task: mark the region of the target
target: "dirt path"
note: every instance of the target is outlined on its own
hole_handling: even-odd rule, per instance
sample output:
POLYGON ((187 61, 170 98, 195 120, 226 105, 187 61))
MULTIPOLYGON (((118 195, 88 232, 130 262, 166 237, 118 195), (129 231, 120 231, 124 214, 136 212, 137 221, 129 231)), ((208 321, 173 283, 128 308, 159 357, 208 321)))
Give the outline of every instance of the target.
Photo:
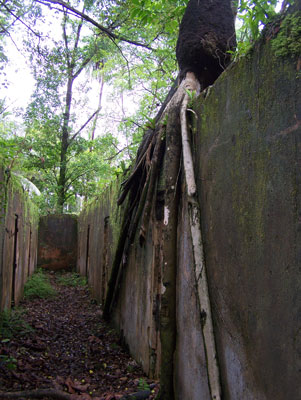
MULTIPOLYGON (((68 392, 67 393, 80 395, 79 399, 97 398, 103 400, 121 399, 124 395, 145 389, 154 382, 147 379, 137 364, 118 343, 118 338, 115 332, 102 321, 100 307, 92 301, 87 286, 70 287, 58 285, 56 276, 52 275, 51 282, 58 294, 50 299, 37 299, 23 301, 20 306, 27 311, 22 318, 35 330, 22 335, 0 341, 0 391, 13 392, 22 390, 50 388, 68 392)), ((156 385, 149 399, 154 398, 158 389, 156 385)))

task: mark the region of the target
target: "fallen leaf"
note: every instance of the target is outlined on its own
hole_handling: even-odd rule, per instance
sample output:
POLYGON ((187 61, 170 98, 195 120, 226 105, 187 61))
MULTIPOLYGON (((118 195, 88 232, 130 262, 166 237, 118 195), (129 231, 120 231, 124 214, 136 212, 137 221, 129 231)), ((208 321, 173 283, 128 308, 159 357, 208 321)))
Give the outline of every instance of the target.
POLYGON ((78 398, 81 400, 91 400, 92 398, 89 394, 85 393, 83 394, 81 394, 78 398))
POLYGON ((71 394, 75 394, 76 393, 74 389, 73 388, 73 382, 69 376, 65 381, 64 383, 67 387, 68 388, 68 392, 71 394))
POLYGON ((84 385, 76 381, 75 380, 72 384, 72 387, 76 390, 80 392, 84 392, 88 390, 89 384, 86 384, 84 385))
POLYGON ((115 395, 111 393, 112 394, 107 394, 107 397, 106 395, 105 400, 115 400, 115 395))

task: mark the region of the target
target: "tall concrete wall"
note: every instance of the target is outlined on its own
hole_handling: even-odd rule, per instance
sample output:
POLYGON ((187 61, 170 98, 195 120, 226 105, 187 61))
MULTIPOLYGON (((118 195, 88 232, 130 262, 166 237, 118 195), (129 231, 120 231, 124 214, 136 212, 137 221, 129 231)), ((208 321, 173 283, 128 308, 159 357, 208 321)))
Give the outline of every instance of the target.
POLYGON ((203 226, 203 232, 218 351, 225 399, 301 399, 301 385, 295 383, 300 380, 301 328, 300 314, 301 300, 300 288, 301 244, 301 85, 297 60, 275 57, 269 44, 257 47, 252 56, 241 61, 226 74, 221 77, 206 100, 200 101, 198 109, 197 132, 193 137, 203 226))
POLYGON ((7 176, 2 168, 0 168, 0 250, 0 311, 10 308, 12 304, 17 305, 22 296, 24 285, 27 279, 33 272, 36 266, 37 256, 37 240, 38 212, 18 182, 16 177, 12 176, 7 182, 7 176))
MULTIPOLYGON (((279 400, 301 398, 299 381, 300 361, 300 292, 301 242, 300 237, 301 191, 301 93, 300 72, 295 58, 277 59, 269 43, 259 45, 249 56, 233 66, 220 77, 205 99, 201 97, 196 103, 197 118, 192 121, 194 125, 193 142, 206 262, 224 400, 279 400)), ((114 312, 114 321, 122 333, 132 353, 150 375, 158 376, 160 355, 159 317, 161 286, 160 242, 163 224, 155 199, 145 243, 142 247, 136 238, 129 252, 114 312)), ((175 355, 175 398, 189 400, 210 399, 199 302, 197 295, 186 199, 184 195, 179 211, 177 283, 177 343, 175 355)), ((108 192, 108 198, 104 197, 80 217, 81 255, 78 264, 82 274, 88 269, 91 283, 98 298, 103 299, 102 256, 105 217, 117 212, 108 192), (84 242, 89 243, 89 253, 84 247, 84 242), (93 237, 87 235, 88 225, 93 237)))
POLYGON ((77 236, 78 232, 77 225, 77 215, 60 214, 55 215, 41 216, 39 223, 38 257, 37 263, 39 267, 51 270, 71 270, 76 268, 77 256, 77 236))
POLYGON ((103 304, 106 296, 108 283, 110 277, 112 261, 115 248, 118 237, 120 221, 120 214, 121 210, 117 208, 117 198, 121 181, 117 180, 111 184, 104 194, 85 208, 80 215, 78 221, 78 240, 77 269, 79 273, 88 277, 88 281, 91 287, 93 297, 103 304))

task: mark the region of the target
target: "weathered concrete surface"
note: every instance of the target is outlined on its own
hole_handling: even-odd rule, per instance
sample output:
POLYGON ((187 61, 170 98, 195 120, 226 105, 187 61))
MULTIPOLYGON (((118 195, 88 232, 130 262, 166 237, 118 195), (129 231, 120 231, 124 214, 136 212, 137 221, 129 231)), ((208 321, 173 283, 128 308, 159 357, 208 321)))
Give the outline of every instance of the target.
MULTIPOLYGON (((198 189, 202 215, 202 224, 207 268, 224 400, 279 400, 300 398, 300 316, 301 212, 300 208, 301 194, 301 97, 296 60, 275 58, 270 49, 270 44, 257 47, 249 57, 242 60, 220 77, 205 100, 198 100, 197 126, 193 134, 198 189)), ((118 300, 114 310, 114 319, 132 353, 148 374, 155 376, 159 374, 160 348, 159 325, 160 296, 162 288, 161 275, 161 246, 162 223, 156 211, 158 204, 154 203, 145 243, 141 246, 136 238, 130 249, 119 290, 118 300)), ((186 202, 184 197, 179 208, 177 286, 177 345, 175 355, 175 391, 177 400, 189 400, 210 399, 195 277, 186 202)), ((78 267, 82 274, 88 273, 95 297, 103 302, 111 264, 103 262, 104 248, 115 249, 105 242, 104 225, 107 217, 116 222, 115 194, 109 192, 80 216, 80 247, 78 267)), ((110 236, 115 244, 117 235, 110 236)))
MULTIPOLYGON (((143 366, 144 370, 150 375, 158 376, 160 356, 159 329, 159 307, 160 301, 159 296, 161 285, 160 277, 159 246, 159 239, 156 235, 161 234, 156 224, 148 233, 146 247, 142 248, 136 243, 129 255, 129 262, 124 274, 113 319, 130 351, 143 366)), ((83 275, 87 275, 92 291, 92 296, 104 305, 108 284, 111 272, 111 268, 121 223, 122 208, 116 206, 120 184, 120 180, 115 182, 94 202, 84 209, 79 218, 79 234, 77 270, 83 275)))
POLYGON ((113 317, 115 324, 119 329, 134 358, 140 363, 147 374, 152 377, 158 377, 160 369, 160 343, 159 320, 160 302, 162 282, 161 279, 162 271, 161 273, 160 253, 162 229, 162 221, 155 219, 154 210, 151 216, 152 223, 146 234, 146 240, 144 245, 140 246, 137 237, 131 248, 128 257, 128 261, 123 273, 123 277, 117 304, 115 308, 113 317))
POLYGON ((77 269, 80 274, 88 277, 88 281, 92 290, 92 296, 102 304, 104 303, 111 271, 112 259, 119 231, 121 209, 117 208, 117 200, 120 183, 120 180, 113 182, 103 195, 93 202, 83 210, 79 217, 79 229, 78 250, 77 269))
POLYGON ((40 217, 39 228, 38 253, 38 267, 53 270, 71 270, 76 267, 77 257, 77 215, 60 214, 58 215, 51 215, 40 217))
POLYGON ((197 131, 194 136, 195 154, 201 207, 206 258, 213 309, 219 360, 221 369, 224 399, 238 400, 269 399, 277 400, 301 398, 300 371, 301 363, 300 279, 301 256, 301 82, 298 78, 297 62, 274 57, 269 45, 261 45, 253 52, 252 56, 243 60, 220 78, 206 100, 199 103, 197 131))
POLYGON ((13 303, 16 306, 22 297, 24 285, 27 279, 33 272, 35 268, 37 259, 37 239, 38 217, 37 211, 20 185, 17 178, 12 175, 7 184, 7 176, 0 167, 0 205, 1 203, 0 227, 0 310, 9 309, 13 303))

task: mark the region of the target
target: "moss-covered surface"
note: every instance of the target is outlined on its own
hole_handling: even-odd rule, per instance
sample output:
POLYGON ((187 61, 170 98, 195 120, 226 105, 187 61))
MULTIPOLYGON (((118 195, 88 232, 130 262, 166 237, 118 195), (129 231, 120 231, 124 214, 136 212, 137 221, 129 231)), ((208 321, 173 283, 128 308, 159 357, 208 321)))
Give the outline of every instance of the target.
POLYGON ((195 104, 198 116, 196 127, 197 132, 192 135, 195 146, 195 155, 207 265, 217 334, 218 351, 222 373, 222 381, 225 398, 268 398, 279 399, 300 397, 299 389, 292 383, 297 379, 297 361, 296 352, 301 351, 294 338, 299 330, 297 299, 301 282, 298 272, 301 264, 300 230, 301 196, 301 85, 295 60, 289 53, 283 58, 276 54, 271 41, 258 43, 248 58, 242 59, 218 80, 206 99, 202 98, 195 104))
POLYGON ((272 47, 273 51, 277 57, 281 57, 288 58, 288 57, 295 58, 299 58, 301 55, 301 11, 298 11, 292 14, 288 14, 281 23, 279 31, 276 36, 272 40, 272 47))

